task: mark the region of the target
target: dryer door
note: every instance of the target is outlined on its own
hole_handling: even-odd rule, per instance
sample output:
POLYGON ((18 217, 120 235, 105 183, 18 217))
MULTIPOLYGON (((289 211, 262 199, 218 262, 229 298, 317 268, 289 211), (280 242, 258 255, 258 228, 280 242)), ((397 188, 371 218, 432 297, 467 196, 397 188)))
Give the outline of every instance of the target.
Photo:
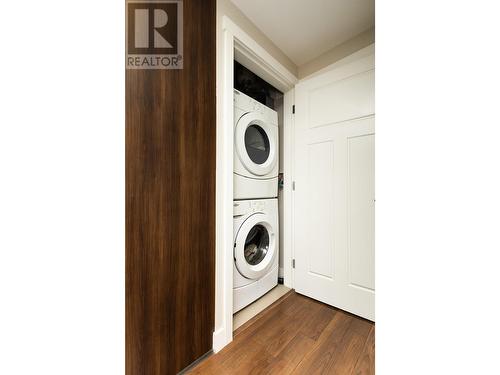
POLYGON ((248 218, 241 226, 236 238, 234 253, 235 263, 238 270, 244 277, 251 279, 257 279, 263 276, 268 272, 272 265, 277 253, 276 244, 276 232, 268 219, 268 215, 261 213, 256 213, 248 218))
POLYGON ((278 155, 277 132, 277 126, 268 123, 260 113, 254 112, 249 112, 244 115, 238 120, 235 130, 235 145, 238 156, 242 163, 248 171, 255 175, 260 176, 266 175, 272 171, 276 163, 278 155))

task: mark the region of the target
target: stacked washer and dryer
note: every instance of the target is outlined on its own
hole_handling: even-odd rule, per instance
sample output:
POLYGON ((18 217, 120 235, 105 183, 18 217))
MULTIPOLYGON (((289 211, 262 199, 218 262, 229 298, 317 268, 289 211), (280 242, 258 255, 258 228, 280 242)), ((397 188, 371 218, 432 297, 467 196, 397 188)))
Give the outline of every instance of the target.
POLYGON ((237 312, 263 295, 277 285, 278 275, 279 237, 278 198, 278 182, 279 158, 278 113, 239 91, 234 90, 234 205, 233 209, 234 233, 233 312, 237 312))

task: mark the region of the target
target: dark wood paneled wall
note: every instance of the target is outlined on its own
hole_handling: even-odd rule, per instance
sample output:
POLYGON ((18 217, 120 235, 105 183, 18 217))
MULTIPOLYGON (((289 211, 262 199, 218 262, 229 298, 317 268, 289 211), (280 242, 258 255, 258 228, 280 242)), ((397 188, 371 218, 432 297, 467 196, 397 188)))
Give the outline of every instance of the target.
POLYGON ((215 173, 216 117, 215 76, 216 72, 215 43, 216 0, 184 0, 184 68, 180 70, 126 70, 126 375, 154 375, 175 374, 211 349, 214 324, 215 274, 215 173))

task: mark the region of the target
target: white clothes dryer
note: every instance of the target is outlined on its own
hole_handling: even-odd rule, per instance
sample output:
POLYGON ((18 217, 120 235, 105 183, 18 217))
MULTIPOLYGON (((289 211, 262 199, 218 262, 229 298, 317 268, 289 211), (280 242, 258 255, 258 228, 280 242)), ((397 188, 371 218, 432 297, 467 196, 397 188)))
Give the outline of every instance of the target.
POLYGON ((279 149, 278 113, 241 92, 234 90, 234 199, 251 199, 274 198, 278 196, 279 149))
POLYGON ((277 199, 257 200, 234 201, 233 213, 234 221, 234 250, 233 291, 233 312, 236 312, 259 298, 278 284, 278 262, 279 252, 278 241, 279 237, 278 206, 277 199))

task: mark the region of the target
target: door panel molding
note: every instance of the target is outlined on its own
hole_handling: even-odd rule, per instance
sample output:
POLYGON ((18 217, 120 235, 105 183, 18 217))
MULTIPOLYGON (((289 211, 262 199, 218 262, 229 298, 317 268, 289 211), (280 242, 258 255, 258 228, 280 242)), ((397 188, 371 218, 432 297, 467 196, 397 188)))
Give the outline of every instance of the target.
POLYGON ((300 293, 374 321, 374 136, 374 54, 365 54, 356 59, 348 58, 348 63, 335 63, 336 67, 308 79, 301 80, 295 89, 296 105, 295 134, 295 170, 296 190, 294 194, 295 290, 300 293), (311 146, 332 144, 332 157, 326 152, 311 156, 311 146), (327 265, 332 265, 332 278, 329 272, 327 265))

